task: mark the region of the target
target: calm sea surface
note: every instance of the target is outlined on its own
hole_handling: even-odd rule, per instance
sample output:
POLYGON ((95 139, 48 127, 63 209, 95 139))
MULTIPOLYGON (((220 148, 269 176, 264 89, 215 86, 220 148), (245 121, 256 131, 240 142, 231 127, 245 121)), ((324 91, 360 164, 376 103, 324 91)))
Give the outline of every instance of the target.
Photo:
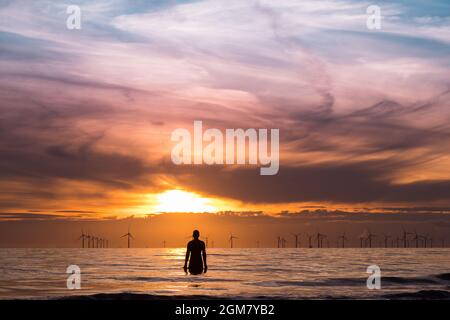
POLYGON ((185 249, 0 249, 0 299, 25 298, 42 299, 108 293, 108 297, 119 298, 129 293, 144 294, 148 297, 155 296, 197 296, 239 298, 285 298, 290 299, 313 298, 319 299, 336 298, 423 298, 429 297, 450 298, 450 249, 244 249, 208 249, 208 273, 200 276, 188 276, 182 271, 185 249), (81 290, 68 290, 66 286, 66 268, 70 265, 78 265, 81 269, 81 290), (376 264, 382 269, 381 290, 367 290, 367 266, 376 264))

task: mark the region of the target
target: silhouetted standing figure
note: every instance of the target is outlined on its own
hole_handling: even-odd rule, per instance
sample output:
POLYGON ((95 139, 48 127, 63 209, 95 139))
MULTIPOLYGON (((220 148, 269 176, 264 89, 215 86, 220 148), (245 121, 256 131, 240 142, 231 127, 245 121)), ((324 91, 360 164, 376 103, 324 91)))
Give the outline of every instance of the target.
POLYGON ((187 274, 188 269, 190 274, 196 275, 207 272, 206 247, 204 242, 198 239, 200 234, 198 230, 194 230, 193 235, 194 239, 190 241, 187 245, 186 257, 185 258, 184 270, 187 274), (189 265, 187 264, 189 260, 189 265))

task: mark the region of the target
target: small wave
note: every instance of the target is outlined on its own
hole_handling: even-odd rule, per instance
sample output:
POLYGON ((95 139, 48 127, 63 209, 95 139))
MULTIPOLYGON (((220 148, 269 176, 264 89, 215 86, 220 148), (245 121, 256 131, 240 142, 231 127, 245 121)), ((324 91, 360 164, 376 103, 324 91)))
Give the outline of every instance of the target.
POLYGON ((217 297, 205 295, 168 295, 148 294, 140 293, 122 292, 120 293, 103 293, 87 295, 58 297, 57 300, 95 300, 93 301, 102 300, 193 300, 214 300, 223 299, 223 297, 217 297))
MULTIPOLYGON (((321 286, 325 287, 352 286, 365 286, 366 284, 367 278, 331 278, 327 279, 308 280, 306 281, 296 280, 268 281, 252 282, 248 284, 259 286, 266 287, 291 286, 300 286, 308 287, 321 286)), ((389 285, 408 285, 412 286, 421 285, 435 285, 440 284, 440 282, 430 277, 430 278, 419 277, 413 278, 389 276, 384 276, 386 277, 382 277, 382 283, 384 286, 389 285)))
POLYGON ((293 287, 305 287, 328 286, 354 286, 358 285, 365 284, 366 279, 348 279, 341 278, 337 279, 331 279, 312 281, 293 281, 289 280, 281 281, 268 281, 252 282, 247 284, 258 286, 265 287, 295 286, 293 287))
POLYGON ((421 291, 414 292, 410 292, 390 294, 385 295, 381 296, 384 298, 391 299, 403 299, 407 300, 411 299, 426 300, 450 300, 450 293, 449 291, 439 290, 419 290, 421 291))
MULTIPOLYGON (((161 300, 177 300, 220 300, 224 299, 241 300, 287 300, 310 299, 315 299, 318 297, 295 297, 288 295, 256 295, 252 296, 242 295, 232 295, 234 296, 226 295, 188 295, 166 294, 169 292, 162 292, 162 294, 156 294, 124 292, 120 292, 116 293, 106 293, 90 294, 74 296, 61 296, 52 299, 57 300, 91 300, 95 301, 100 300, 161 300)), ((330 296, 329 299, 333 299, 337 297, 330 296)), ((338 297, 336 298, 340 299, 343 297, 338 297)))
POLYGON ((235 279, 213 278, 205 277, 201 276, 183 277, 173 277, 169 278, 161 277, 153 277, 138 276, 134 277, 114 277, 115 280, 129 281, 150 282, 197 282, 195 281, 204 282, 236 282, 240 280, 235 279))
POLYGON ((208 256, 213 256, 222 257, 220 256, 227 257, 242 257, 245 255, 243 254, 231 254, 223 253, 225 254, 217 253, 208 253, 208 256))
POLYGON ((395 284, 409 284, 413 285, 418 284, 435 284, 438 282, 430 278, 409 278, 390 276, 386 276, 388 277, 382 277, 382 282, 387 282, 395 284))
MULTIPOLYGON (((243 299, 271 300, 286 299, 352 299, 358 297, 336 295, 316 296, 303 296, 275 295, 235 296, 231 297, 227 295, 184 295, 170 294, 170 292, 162 291, 159 293, 138 293, 128 292, 106 293, 99 293, 74 296, 62 296, 53 298, 57 300, 212 300, 229 299, 231 298, 236 300, 243 299)), ((450 291, 440 290, 422 290, 414 292, 407 292, 386 294, 381 296, 373 296, 367 299, 408 300, 450 300, 450 291)))
POLYGON ((438 274, 436 277, 441 280, 450 281, 450 273, 445 273, 441 274, 438 274))
POLYGON ((177 254, 175 253, 168 253, 166 254, 155 254, 152 256, 159 257, 179 257, 181 258, 180 259, 184 257, 181 257, 177 254))

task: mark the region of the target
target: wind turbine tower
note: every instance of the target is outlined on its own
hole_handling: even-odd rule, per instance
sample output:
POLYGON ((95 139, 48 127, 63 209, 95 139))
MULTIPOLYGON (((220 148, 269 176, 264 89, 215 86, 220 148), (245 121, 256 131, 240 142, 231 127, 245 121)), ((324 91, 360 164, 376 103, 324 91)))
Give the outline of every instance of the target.
POLYGON ((129 248, 131 247, 130 243, 131 245, 131 239, 135 240, 134 239, 134 238, 130 232, 130 231, 129 227, 128 230, 127 234, 124 235, 120 238, 127 237, 127 241, 128 247, 129 248))
POLYGON ((235 239, 239 239, 236 237, 232 235, 234 234, 230 234, 229 243, 230 241, 230 248, 233 248, 233 240, 235 239))
POLYGON ((85 240, 87 236, 88 235, 84 234, 84 232, 82 229, 82 233, 80 237, 78 238, 82 240, 82 248, 85 248, 85 240))

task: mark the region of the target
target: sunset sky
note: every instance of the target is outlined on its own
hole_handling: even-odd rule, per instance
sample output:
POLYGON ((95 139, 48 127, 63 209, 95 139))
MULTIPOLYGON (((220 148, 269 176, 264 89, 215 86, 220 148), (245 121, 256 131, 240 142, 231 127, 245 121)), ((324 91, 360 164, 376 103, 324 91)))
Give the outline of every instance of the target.
POLYGON ((377 1, 382 13, 381 30, 368 30, 366 8, 373 3, 362 1, 127 1, 121 0, 87 1, 2 0, 0 8, 0 220, 35 219, 101 219, 139 217, 159 212, 250 211, 276 215, 283 211, 298 212, 317 209, 332 211, 390 213, 438 211, 448 221, 450 202, 450 4, 446 1, 377 1), (202 120, 206 128, 280 128, 280 170, 276 176, 261 176, 258 168, 247 166, 174 165, 171 161, 171 132, 178 128, 192 129, 194 120, 202 120), (81 30, 68 30, 66 26, 67 4, 78 4, 82 10, 81 30))

